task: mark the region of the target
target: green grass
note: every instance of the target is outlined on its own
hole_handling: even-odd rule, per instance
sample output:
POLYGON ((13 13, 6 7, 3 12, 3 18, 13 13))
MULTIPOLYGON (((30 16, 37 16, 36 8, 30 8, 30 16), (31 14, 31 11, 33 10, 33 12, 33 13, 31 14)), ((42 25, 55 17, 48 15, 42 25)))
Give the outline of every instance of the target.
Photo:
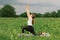
POLYGON ((19 17, 21 18, 0 18, 0 40, 60 40, 60 18, 36 18, 35 20, 35 24, 33 26, 35 30, 36 33, 41 32, 49 32, 51 36, 50 37, 46 37, 34 36, 28 36, 30 37, 24 36, 20 36, 19 38, 18 33, 22 33, 21 29, 21 25, 27 25, 26 22, 27 24, 26 20, 27 22, 27 18, 23 18, 19 17))

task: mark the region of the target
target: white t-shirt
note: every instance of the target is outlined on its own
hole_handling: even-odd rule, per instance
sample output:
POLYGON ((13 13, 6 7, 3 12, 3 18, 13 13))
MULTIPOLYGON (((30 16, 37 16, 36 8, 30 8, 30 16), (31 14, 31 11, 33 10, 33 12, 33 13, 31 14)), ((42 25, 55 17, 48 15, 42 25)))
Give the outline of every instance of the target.
POLYGON ((27 24, 31 26, 32 26, 32 18, 28 19, 28 20, 27 24))

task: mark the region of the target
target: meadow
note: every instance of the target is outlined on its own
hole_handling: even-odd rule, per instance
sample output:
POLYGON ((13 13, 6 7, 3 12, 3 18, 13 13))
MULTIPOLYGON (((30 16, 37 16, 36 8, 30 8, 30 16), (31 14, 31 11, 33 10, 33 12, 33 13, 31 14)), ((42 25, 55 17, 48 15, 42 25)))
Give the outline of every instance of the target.
MULTIPOLYGON (((33 26, 35 30, 36 33, 41 32, 49 32, 51 36, 50 37, 46 37, 34 36, 28 36, 30 37, 26 36, 18 36, 18 33, 22 33, 21 28, 22 25, 27 25, 27 18, 23 18, 19 17, 20 18, 0 18, 0 40, 60 40, 60 18, 36 18, 35 20, 35 24, 33 26)), ((29 32, 24 32, 27 33, 29 32)))

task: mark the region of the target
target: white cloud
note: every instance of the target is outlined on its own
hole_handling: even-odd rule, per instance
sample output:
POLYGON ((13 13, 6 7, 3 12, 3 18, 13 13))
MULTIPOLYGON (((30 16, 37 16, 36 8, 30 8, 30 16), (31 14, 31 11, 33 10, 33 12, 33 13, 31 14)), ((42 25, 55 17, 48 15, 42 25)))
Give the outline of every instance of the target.
MULTIPOLYGON (((56 7, 46 7, 34 6, 30 6, 30 12, 34 12, 41 13, 49 12, 56 11, 60 8, 56 7)), ((26 11, 25 8, 25 6, 17 5, 12 5, 15 7, 17 15, 18 14, 19 14, 26 11)))
POLYGON ((26 4, 31 4, 36 3, 34 4, 39 3, 46 3, 53 4, 59 6, 60 6, 60 0, 16 0, 19 2, 28 3, 26 4))
POLYGON ((33 4, 30 6, 31 8, 30 10, 31 12, 40 12, 40 13, 44 13, 44 12, 51 12, 51 11, 54 11, 60 9, 60 0, 0 0, 0 8, 2 8, 2 5, 7 4, 9 3, 12 4, 12 6, 14 6, 16 10, 15 10, 17 14, 23 13, 22 12, 25 12, 26 10, 25 10, 25 4, 33 4), (1 5, 1 4, 3 4, 1 5), (32 5, 34 5, 32 6, 32 5), (23 6, 24 5, 24 6, 23 6))

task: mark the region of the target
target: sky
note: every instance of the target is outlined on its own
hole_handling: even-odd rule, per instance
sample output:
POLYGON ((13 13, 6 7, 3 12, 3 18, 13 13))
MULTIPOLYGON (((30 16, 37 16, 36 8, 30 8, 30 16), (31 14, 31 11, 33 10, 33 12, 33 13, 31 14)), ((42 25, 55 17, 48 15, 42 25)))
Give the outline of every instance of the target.
POLYGON ((15 9, 17 15, 21 14, 21 13, 26 11, 25 8, 26 5, 28 4, 30 7, 30 12, 42 13, 42 14, 46 12, 50 12, 59 10, 60 8, 60 0, 0 0, 0 9, 6 4, 11 4, 15 9))

